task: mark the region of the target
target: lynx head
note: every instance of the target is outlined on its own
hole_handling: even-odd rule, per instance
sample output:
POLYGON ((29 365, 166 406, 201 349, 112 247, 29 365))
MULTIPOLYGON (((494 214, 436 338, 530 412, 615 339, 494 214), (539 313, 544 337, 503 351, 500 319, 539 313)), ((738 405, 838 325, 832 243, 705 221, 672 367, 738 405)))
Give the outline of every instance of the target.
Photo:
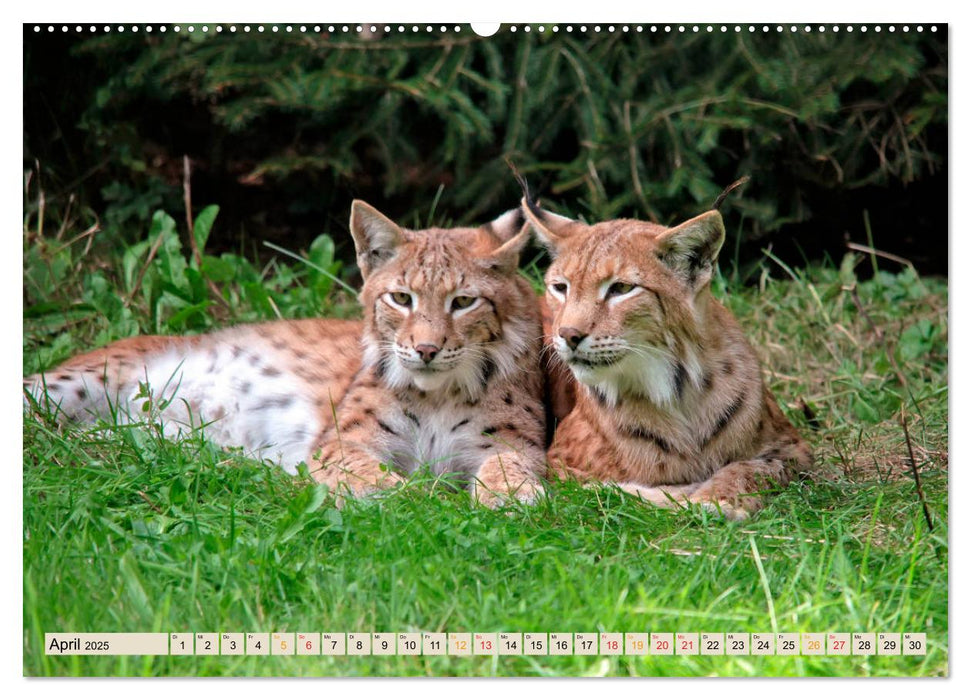
POLYGON ((523 209, 541 241, 550 249, 554 259, 546 274, 547 296, 553 319, 551 338, 558 355, 570 368, 577 380, 593 389, 602 400, 613 406, 620 396, 632 393, 664 406, 679 398, 686 380, 698 384, 703 380, 699 359, 705 305, 709 302, 713 266, 726 234, 720 213, 710 211, 672 228, 625 218, 589 225, 544 211, 526 198, 523 209))
POLYGON ((517 357, 537 338, 535 301, 528 284, 517 273, 519 253, 529 239, 529 229, 518 208, 479 228, 467 228, 408 230, 398 225, 366 203, 356 200, 352 205, 350 225, 364 282, 360 297, 365 312, 365 363, 376 367, 383 380, 394 389, 410 386, 429 392, 460 390, 471 401, 478 397, 494 374, 504 375, 513 371, 517 357))

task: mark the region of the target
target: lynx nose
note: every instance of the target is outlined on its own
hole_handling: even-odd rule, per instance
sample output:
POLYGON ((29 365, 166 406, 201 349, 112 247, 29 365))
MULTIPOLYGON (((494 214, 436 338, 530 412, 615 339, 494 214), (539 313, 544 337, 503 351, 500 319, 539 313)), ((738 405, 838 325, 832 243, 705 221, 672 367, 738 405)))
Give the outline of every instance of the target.
POLYGON ((572 350, 576 350, 578 346, 587 336, 577 329, 572 327, 561 327, 558 332, 559 336, 564 339, 572 350))
POLYGON ((438 346, 427 344, 420 344, 415 347, 415 351, 418 352, 425 364, 429 364, 441 350, 438 346))

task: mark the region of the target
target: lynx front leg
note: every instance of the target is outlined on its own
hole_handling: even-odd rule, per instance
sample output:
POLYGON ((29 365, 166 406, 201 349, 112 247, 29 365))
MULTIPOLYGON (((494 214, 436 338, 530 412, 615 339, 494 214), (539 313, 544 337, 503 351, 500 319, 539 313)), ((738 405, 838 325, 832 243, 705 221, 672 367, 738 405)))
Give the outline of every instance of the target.
POLYGON ((342 441, 324 446, 311 460, 311 476, 319 483, 325 484, 335 496, 339 508, 346 496, 358 497, 381 490, 388 489, 405 481, 402 476, 383 466, 381 458, 370 451, 362 445, 352 442, 342 441))
POLYGON ((506 451, 492 456, 483 463, 475 476, 472 488, 475 499, 482 504, 495 508, 506 502, 511 498, 515 498, 525 503, 534 503, 543 492, 540 482, 542 460, 525 453, 513 451, 506 451))
POLYGON ((690 495, 699 488, 700 484, 675 485, 669 484, 654 486, 647 486, 631 482, 615 484, 616 486, 626 492, 636 496, 653 505, 666 508, 676 508, 685 506, 690 495))
POLYGON ((762 496, 764 492, 786 486, 790 479, 789 471, 781 459, 755 459, 727 464, 707 480, 697 485, 697 489, 687 498, 689 502, 700 504, 708 509, 720 511, 726 518, 733 520, 744 520, 762 508, 763 504, 762 496))

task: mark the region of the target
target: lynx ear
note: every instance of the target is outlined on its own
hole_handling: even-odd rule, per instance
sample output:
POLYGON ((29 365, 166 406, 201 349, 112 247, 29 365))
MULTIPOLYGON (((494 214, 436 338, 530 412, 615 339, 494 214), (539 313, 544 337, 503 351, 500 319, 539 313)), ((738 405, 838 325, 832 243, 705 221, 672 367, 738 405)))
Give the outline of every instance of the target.
POLYGON ((397 249, 407 238, 402 229, 396 224, 370 205, 360 200, 354 200, 351 207, 350 230, 353 237, 357 254, 357 261, 362 274, 365 279, 375 270, 395 256, 397 249))
POLYGON ((520 233, 525 222, 521 208, 517 207, 506 212, 494 220, 488 223, 483 225, 484 229, 497 238, 500 242, 504 242, 508 241, 520 233))
POLYGON ((699 289, 710 281, 715 261, 725 239, 725 229, 721 215, 716 211, 709 211, 663 233, 656 240, 656 255, 663 264, 674 272, 694 289, 699 289))
POLYGON ((539 241, 554 255, 565 240, 575 233, 582 223, 544 210, 528 198, 523 198, 522 203, 522 208, 527 220, 531 225, 536 234, 539 241))
POLYGON ((489 254, 486 260, 487 267, 497 270, 501 270, 505 272, 514 271, 518 266, 520 254, 530 240, 531 234, 530 225, 523 223, 518 232, 489 254))

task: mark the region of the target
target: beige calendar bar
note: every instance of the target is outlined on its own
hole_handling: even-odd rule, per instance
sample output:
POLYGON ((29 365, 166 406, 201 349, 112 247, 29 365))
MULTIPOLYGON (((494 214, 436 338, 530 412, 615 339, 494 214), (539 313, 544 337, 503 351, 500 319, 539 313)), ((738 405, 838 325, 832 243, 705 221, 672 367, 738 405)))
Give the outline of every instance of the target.
POLYGON ((169 633, 45 633, 45 654, 52 656, 97 655, 105 656, 114 655, 169 655, 169 633))
POLYGON ((665 632, 576 632, 493 632, 485 633, 373 632, 309 632, 291 633, 174 632, 170 633, 45 633, 45 652, 51 656, 90 655, 244 655, 268 656, 371 655, 528 656, 560 655, 603 656, 635 655, 668 656, 720 655, 743 656, 922 656, 927 654, 927 634, 890 632, 781 632, 775 633, 665 632))

